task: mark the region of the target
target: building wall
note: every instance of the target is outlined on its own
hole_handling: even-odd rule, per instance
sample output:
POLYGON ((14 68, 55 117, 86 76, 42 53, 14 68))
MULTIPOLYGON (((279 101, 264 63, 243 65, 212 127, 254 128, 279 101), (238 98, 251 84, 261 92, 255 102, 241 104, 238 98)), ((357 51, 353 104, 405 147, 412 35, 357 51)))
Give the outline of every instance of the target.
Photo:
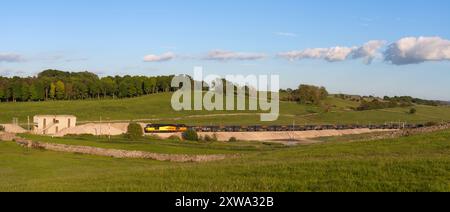
POLYGON ((53 135, 65 129, 75 127, 76 125, 76 117, 72 116, 35 116, 34 119, 34 133, 36 134, 49 135, 53 135))

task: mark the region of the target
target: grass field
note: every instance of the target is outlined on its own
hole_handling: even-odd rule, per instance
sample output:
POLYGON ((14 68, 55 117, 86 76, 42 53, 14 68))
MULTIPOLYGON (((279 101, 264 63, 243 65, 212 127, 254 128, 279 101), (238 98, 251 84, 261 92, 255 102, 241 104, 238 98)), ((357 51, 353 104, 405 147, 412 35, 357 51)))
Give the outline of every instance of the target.
MULTIPOLYGON (((11 142, 0 142, 0 191, 450 191, 450 130, 392 140, 343 142, 342 138, 347 141, 361 138, 361 136, 353 137, 327 138, 325 143, 285 148, 260 149, 253 147, 246 150, 240 158, 207 163, 177 163, 142 160, 114 159, 110 158, 25 149, 11 142)), ((228 144, 236 147, 211 146, 205 143, 185 143, 178 149, 189 148, 186 152, 203 152, 207 149, 217 149, 237 152, 241 145, 249 146, 245 143, 228 144)), ((153 150, 169 147, 163 151, 178 152, 172 149, 178 144, 171 142, 150 144, 139 143, 139 149, 144 145, 156 146, 146 148, 153 150)), ((55 142, 70 142, 77 144, 84 141, 69 138, 65 141, 59 140, 55 142)), ((99 145, 99 141, 89 141, 91 145, 99 145)), ((126 145, 117 140, 119 146, 126 145)))
POLYGON ((145 138, 138 140, 130 141, 127 139, 122 138, 122 136, 112 137, 110 141, 107 137, 85 136, 54 138, 44 136, 26 135, 20 135, 23 137, 35 141, 60 144, 97 147, 101 148, 114 149, 144 151, 156 153, 175 154, 186 154, 190 155, 211 154, 242 154, 247 153, 268 151, 285 148, 287 147, 281 144, 257 142, 236 142, 232 143, 218 142, 196 142, 184 141, 182 142, 174 140, 161 140, 149 138, 145 138))
MULTIPOLYGON (((59 115, 63 114, 76 115, 79 121, 98 121, 102 118, 103 121, 110 120, 125 120, 123 121, 146 119, 156 119, 151 122, 158 123, 164 122, 195 125, 205 124, 203 125, 248 125, 260 123, 260 117, 258 112, 252 111, 216 111, 212 112, 204 111, 191 111, 177 112, 172 110, 170 102, 172 94, 164 93, 129 99, 104 100, 61 101, 51 102, 0 103, 0 123, 10 123, 14 117, 19 118, 19 121, 23 124, 27 122, 27 116, 33 117, 38 114, 50 114, 59 115)), ((389 122, 408 121, 406 122, 450 121, 450 107, 440 107, 416 106, 417 110, 417 114, 412 115, 407 113, 410 108, 399 108, 358 112, 359 111, 352 111, 348 108, 356 107, 358 103, 347 101, 332 97, 327 100, 330 105, 335 105, 331 112, 325 113, 322 108, 314 106, 300 105, 295 103, 283 102, 280 103, 280 117, 278 121, 266 124, 310 124, 341 124, 349 123, 372 124, 389 122)))

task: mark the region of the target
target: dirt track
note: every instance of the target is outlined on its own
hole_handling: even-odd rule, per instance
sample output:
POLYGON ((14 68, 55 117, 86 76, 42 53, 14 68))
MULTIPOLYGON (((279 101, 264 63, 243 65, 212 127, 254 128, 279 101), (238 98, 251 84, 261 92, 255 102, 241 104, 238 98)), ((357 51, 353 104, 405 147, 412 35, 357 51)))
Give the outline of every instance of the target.
POLYGON ((9 124, 0 124, 5 127, 5 132, 10 133, 26 133, 27 131, 21 127, 17 125, 9 124))
MULTIPOLYGON (((393 131, 391 130, 381 130, 359 129, 353 129, 349 130, 331 130, 309 131, 287 132, 232 132, 204 133, 199 133, 199 135, 204 136, 208 135, 210 136, 217 135, 219 141, 228 141, 232 137, 242 141, 287 141, 285 140, 301 141, 321 137, 338 136, 356 134, 361 134, 375 132, 393 131)), ((120 135, 126 133, 127 129, 128 123, 117 123, 107 124, 89 123, 91 124, 80 125, 74 128, 67 129, 60 132, 55 136, 76 135, 86 134, 99 135, 120 135)), ((175 135, 176 136, 181 137, 181 133, 159 133, 155 134, 150 134, 165 139, 175 135)), ((144 127, 146 124, 140 124, 144 127)))
MULTIPOLYGON (((332 130, 285 132, 232 132, 204 133, 198 133, 202 136, 211 136, 216 135, 219 141, 227 141, 234 136, 237 140, 246 141, 303 141, 320 137, 338 136, 356 134, 361 134, 375 132, 393 131, 391 130, 381 130, 359 129, 353 129, 349 130, 332 130)), ((55 136, 60 137, 67 135, 80 135, 84 134, 99 135, 110 135, 115 136, 125 134, 127 131, 128 123, 112 123, 110 124, 90 123, 88 124, 80 125, 76 127, 62 130, 55 136)), ((27 131, 18 126, 10 125, 4 125, 6 128, 6 132, 13 133, 24 133, 27 131)), ((157 134, 152 134, 164 139, 174 135, 181 137, 181 133, 161 133, 157 134)), ((143 128, 146 124, 141 124, 143 128)))

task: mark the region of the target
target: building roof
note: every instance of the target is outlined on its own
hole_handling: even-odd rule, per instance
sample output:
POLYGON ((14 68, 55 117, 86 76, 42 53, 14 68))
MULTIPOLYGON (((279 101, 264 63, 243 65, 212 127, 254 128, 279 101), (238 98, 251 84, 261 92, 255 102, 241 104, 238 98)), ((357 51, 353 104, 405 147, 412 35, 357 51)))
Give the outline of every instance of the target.
POLYGON ((33 117, 36 118, 49 118, 47 117, 56 118, 76 118, 76 116, 70 115, 37 115, 33 117))

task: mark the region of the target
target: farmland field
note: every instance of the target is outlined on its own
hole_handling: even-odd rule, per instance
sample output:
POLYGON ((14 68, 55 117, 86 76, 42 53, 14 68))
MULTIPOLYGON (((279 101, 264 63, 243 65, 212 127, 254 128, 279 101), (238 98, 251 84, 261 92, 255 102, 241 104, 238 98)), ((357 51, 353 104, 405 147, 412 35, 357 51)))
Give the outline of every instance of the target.
MULTIPOLYGON (((20 136, 34 141, 70 145, 96 147, 108 149, 133 150, 165 154, 208 155, 216 154, 237 155, 239 157, 205 163, 180 163, 133 159, 118 159, 96 156, 65 153, 23 148, 12 142, 0 142, 0 191, 450 191, 450 130, 439 132, 395 139, 372 141, 363 141, 372 135, 354 135, 338 137, 316 138, 317 144, 293 146, 260 142, 183 142, 175 140, 161 140, 153 138, 144 138, 130 141, 121 137, 70 136, 61 138, 46 137, 26 134, 20 136)), ((24 124, 28 115, 31 117, 37 114, 63 114, 76 115, 81 123, 103 120, 127 121, 144 119, 148 122, 157 122, 197 125, 215 125, 228 124, 245 125, 260 124, 258 111, 194 111, 174 112, 170 106, 171 94, 165 93, 130 99, 10 103, 0 103, 0 123, 9 123, 15 116, 24 124)), ((450 107, 436 107, 416 105, 417 114, 408 114, 410 107, 363 111, 353 111, 358 103, 330 97, 325 101, 334 107, 326 113, 322 107, 285 102, 281 102, 281 112, 279 121, 264 124, 371 124, 400 121, 425 123, 430 122, 450 121, 450 107)))
MULTIPOLYGON (((169 153, 193 153, 210 151, 216 153, 232 152, 241 154, 240 158, 206 163, 183 163, 161 162, 149 160, 120 159, 28 149, 23 148, 12 142, 0 142, 0 191, 450 191, 450 130, 402 138, 373 141, 363 141, 363 135, 334 138, 323 138, 326 142, 313 145, 282 148, 275 146, 264 147, 264 144, 232 143, 228 144, 206 143, 179 143, 172 141, 168 143, 152 141, 140 142, 128 148, 169 153)), ((118 147, 128 145, 119 140, 104 144, 100 141, 91 139, 87 145, 106 145, 102 147, 118 147)), ((84 138, 70 138, 52 139, 43 141, 70 144, 80 144, 84 138)), ((33 139, 40 140, 39 136, 33 139)))
MULTIPOLYGON (((23 125, 27 122, 27 116, 32 117, 37 114, 60 115, 76 115, 81 122, 114 120, 121 121, 140 120, 144 119, 155 123, 159 122, 198 125, 202 124, 205 125, 247 125, 259 123, 260 119, 258 111, 190 111, 176 112, 170 107, 171 93, 163 93, 130 99, 65 101, 0 103, 0 123, 10 123, 13 118, 18 118, 23 125)), ((358 103, 330 97, 325 101, 333 106, 330 112, 325 112, 321 107, 309 105, 301 105, 296 103, 284 102, 280 102, 280 118, 275 122, 264 123, 267 124, 358 124, 372 124, 390 122, 418 122, 422 123, 432 121, 438 122, 450 120, 450 107, 414 106, 417 110, 416 114, 408 114, 409 108, 397 108, 380 110, 360 111, 354 111, 350 108, 358 107, 358 103)))

